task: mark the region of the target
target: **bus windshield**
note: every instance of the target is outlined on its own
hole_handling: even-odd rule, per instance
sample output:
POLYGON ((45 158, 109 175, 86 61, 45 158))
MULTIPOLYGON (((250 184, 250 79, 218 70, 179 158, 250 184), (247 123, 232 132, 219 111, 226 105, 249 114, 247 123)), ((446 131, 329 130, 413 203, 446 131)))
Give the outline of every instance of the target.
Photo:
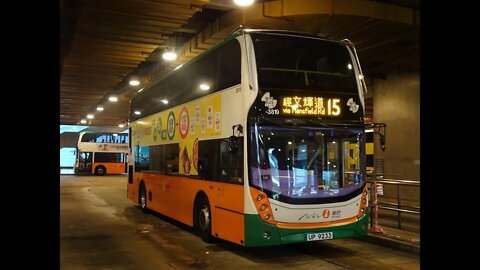
POLYGON ((291 127, 254 124, 250 133, 253 148, 250 152, 250 184, 264 191, 269 197, 277 200, 292 203, 299 199, 310 199, 311 203, 317 203, 319 198, 333 198, 346 195, 362 188, 365 182, 364 165, 361 161, 360 157, 364 150, 362 146, 364 133, 361 128, 327 127, 291 127))
POLYGON ((258 78, 258 83, 260 88, 294 89, 315 90, 349 93, 358 93, 352 60, 345 44, 313 38, 298 37, 294 36, 262 33, 253 33, 251 34, 254 45, 256 59, 258 78))

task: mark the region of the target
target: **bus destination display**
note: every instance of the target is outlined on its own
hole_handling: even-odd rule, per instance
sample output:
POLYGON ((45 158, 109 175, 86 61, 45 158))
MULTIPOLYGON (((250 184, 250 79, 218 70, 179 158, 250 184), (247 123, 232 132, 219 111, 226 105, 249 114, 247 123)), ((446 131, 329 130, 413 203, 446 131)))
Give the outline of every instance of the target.
POLYGON ((281 114, 288 115, 315 115, 338 116, 341 114, 340 99, 336 98, 328 98, 308 96, 303 97, 299 96, 286 96, 281 98, 281 114))

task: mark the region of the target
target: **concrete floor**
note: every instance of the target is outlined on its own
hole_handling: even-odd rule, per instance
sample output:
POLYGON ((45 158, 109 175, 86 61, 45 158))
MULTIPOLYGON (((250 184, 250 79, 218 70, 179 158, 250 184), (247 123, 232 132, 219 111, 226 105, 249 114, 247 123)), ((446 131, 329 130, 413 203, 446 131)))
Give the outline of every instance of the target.
POLYGON ((151 213, 145 214, 126 197, 126 175, 97 177, 93 176, 60 176, 60 269, 243 269, 320 269, 324 270, 345 269, 420 269, 419 257, 412 254, 398 251, 353 239, 343 239, 284 246, 261 248, 244 248, 221 240, 214 244, 207 244, 194 234, 191 228, 158 214, 151 213))

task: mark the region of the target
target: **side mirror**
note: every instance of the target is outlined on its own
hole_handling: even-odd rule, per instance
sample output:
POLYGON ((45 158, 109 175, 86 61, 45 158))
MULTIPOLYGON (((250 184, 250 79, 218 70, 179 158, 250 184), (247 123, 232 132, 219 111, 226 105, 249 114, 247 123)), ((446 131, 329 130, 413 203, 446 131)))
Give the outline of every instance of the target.
POLYGON ((379 138, 380 146, 382 151, 385 151, 385 136, 383 134, 379 134, 379 138))
POLYGON ((379 135, 379 139, 380 147, 382 151, 385 151, 386 147, 385 145, 386 135, 386 124, 384 123, 372 123, 368 124, 365 124, 365 128, 373 129, 374 134, 378 134, 379 135))
POLYGON ((228 140, 228 151, 232 153, 236 153, 238 151, 239 147, 239 142, 238 138, 234 136, 230 136, 228 140))

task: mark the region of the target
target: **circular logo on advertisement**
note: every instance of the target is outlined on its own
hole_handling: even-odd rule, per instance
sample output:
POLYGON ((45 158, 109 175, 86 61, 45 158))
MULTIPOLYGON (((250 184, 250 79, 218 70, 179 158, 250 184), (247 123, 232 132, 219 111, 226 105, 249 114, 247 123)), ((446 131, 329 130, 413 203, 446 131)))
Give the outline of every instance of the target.
POLYGON ((323 209, 322 216, 326 219, 330 217, 330 211, 328 209, 325 209, 324 211, 323 209))
POLYGON ((188 112, 186 107, 183 107, 181 110, 179 117, 179 130, 180 134, 183 139, 188 135, 189 127, 189 117, 188 112))
POLYGON ((175 117, 173 111, 171 111, 168 116, 167 125, 167 129, 168 137, 171 141, 174 137, 175 131, 175 117))

